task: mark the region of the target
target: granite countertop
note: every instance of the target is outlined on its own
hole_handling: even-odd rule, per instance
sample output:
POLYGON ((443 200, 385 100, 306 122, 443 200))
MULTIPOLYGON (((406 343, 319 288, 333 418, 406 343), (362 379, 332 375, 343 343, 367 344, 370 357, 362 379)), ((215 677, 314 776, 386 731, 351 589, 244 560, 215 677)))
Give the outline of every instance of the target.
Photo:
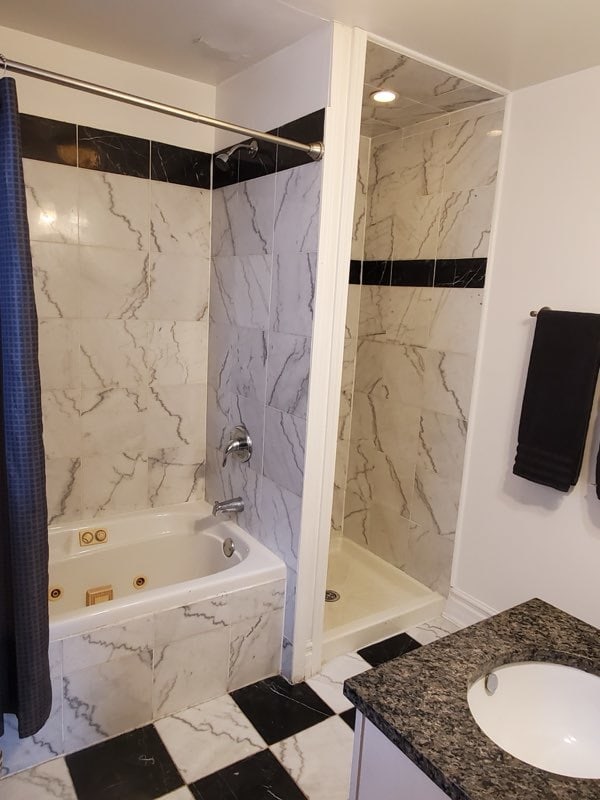
POLYGON ((344 692, 357 708, 448 795, 457 800, 600 800, 600 781, 561 777, 528 765, 499 748, 479 728, 469 712, 467 690, 476 679, 504 663, 530 660, 556 662, 600 675, 600 632, 591 626, 538 599, 533 599, 346 681, 344 692))

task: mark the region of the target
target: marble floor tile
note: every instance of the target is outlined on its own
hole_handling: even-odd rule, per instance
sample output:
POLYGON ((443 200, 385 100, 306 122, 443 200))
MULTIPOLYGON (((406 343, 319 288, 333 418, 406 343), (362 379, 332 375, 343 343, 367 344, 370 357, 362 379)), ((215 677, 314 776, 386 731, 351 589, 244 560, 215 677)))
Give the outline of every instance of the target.
POLYGON ((365 661, 373 667, 378 666, 402 655, 418 648, 421 645, 406 633, 402 633, 361 649, 357 652, 365 661))
POLYGON ((353 733, 346 723, 336 716, 297 734, 272 746, 271 750, 293 778, 303 792, 312 800, 347 800, 349 789, 353 742, 353 733), (327 761, 326 768, 321 759, 323 752, 327 752, 327 761))
POLYGON ((231 693, 233 698, 267 743, 272 744, 293 735, 326 719, 334 713, 306 683, 290 684, 282 676, 273 677, 231 693))
POLYGON ((27 771, 5 779, 0 782, 0 793, 3 800, 78 800, 69 771, 64 759, 60 758, 36 767, 27 771))
POLYGON ((370 669, 370 665, 356 652, 338 657, 323 665, 320 672, 316 675, 306 680, 307 684, 338 714, 353 707, 351 702, 343 696, 343 685, 345 680, 370 669))
POLYGON ((454 623, 442 616, 421 624, 408 629, 406 633, 412 638, 417 641, 422 645, 426 645, 457 631, 460 628, 454 623))
POLYGON ((161 800, 193 800, 194 798, 190 790, 186 785, 162 797, 161 800))
POLYGON ((148 725, 68 756, 66 760, 80 800, 126 800, 130 798, 143 798, 147 800, 162 798, 165 794, 182 786, 183 780, 153 725, 148 725))
POLYGON ((225 695, 195 708, 190 708, 177 714, 157 721, 155 725, 167 749, 188 784, 265 748, 265 743, 235 702, 229 696, 225 695))

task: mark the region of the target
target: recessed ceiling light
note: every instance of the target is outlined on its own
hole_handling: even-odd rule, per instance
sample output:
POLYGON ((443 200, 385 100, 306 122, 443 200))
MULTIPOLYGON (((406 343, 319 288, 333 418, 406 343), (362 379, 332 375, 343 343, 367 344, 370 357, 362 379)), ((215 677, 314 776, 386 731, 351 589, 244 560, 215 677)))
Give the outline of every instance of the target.
POLYGON ((503 132, 502 129, 492 129, 487 132, 487 136, 493 137, 497 137, 502 135, 503 132))
POLYGON ((370 97, 377 103, 390 103, 394 101, 398 98, 398 95, 395 91, 382 89, 371 93, 370 97))

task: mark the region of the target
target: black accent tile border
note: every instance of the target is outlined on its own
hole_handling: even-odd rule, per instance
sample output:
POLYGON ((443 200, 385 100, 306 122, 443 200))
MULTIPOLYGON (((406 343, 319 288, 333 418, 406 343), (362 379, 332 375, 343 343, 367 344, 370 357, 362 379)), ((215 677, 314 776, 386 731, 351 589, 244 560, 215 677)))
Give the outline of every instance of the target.
POLYGON ((351 260, 350 264, 349 277, 349 284, 361 284, 361 276, 362 262, 359 260, 351 260))
POLYGON ((163 143, 151 142, 151 172, 150 177, 155 180, 198 188, 210 189, 211 183, 211 174, 212 158, 211 154, 163 143))
POLYGON ((349 282, 367 285, 416 287, 484 288, 487 262, 487 258, 464 258, 458 259, 375 261, 350 261, 349 282), (362 281, 360 270, 362 262, 362 281))
POLYGON ((70 166, 77 166, 77 126, 74 124, 27 114, 20 113, 20 121, 23 156, 25 158, 70 166))
MULTIPOLYGON (((282 171, 314 162, 308 154, 290 148, 259 140, 259 149, 255 158, 249 158, 247 152, 239 151, 231 158, 229 171, 222 171, 214 162, 213 167, 213 188, 220 188, 282 171)), ((269 133, 309 143, 323 140, 324 130, 325 109, 321 109, 270 131, 269 133)), ((223 148, 214 155, 224 152, 230 148, 223 148)), ((241 143, 246 144, 252 140, 247 138, 241 143)))
POLYGON ((82 168, 147 179, 150 174, 150 141, 145 139, 84 126, 78 126, 78 166, 82 168))

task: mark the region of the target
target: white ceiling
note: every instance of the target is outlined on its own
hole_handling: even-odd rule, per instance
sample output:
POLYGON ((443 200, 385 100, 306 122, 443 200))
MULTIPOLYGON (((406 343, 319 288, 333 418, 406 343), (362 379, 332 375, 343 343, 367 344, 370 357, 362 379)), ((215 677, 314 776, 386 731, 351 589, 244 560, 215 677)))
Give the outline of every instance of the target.
MULTIPOLYGON (((0 24, 4 26, 109 56, 214 85, 322 27, 324 23, 317 17, 296 10, 280 0, 51 0, 0 0, 0 24)), ((7 57, 18 60, 18 54, 6 53, 7 57)))
POLYGON ((52 0, 1 0, 0 24, 26 32, 212 84, 217 83, 317 29, 326 20, 335 19, 361 28, 499 87, 514 89, 600 64, 600 0, 52 0))

